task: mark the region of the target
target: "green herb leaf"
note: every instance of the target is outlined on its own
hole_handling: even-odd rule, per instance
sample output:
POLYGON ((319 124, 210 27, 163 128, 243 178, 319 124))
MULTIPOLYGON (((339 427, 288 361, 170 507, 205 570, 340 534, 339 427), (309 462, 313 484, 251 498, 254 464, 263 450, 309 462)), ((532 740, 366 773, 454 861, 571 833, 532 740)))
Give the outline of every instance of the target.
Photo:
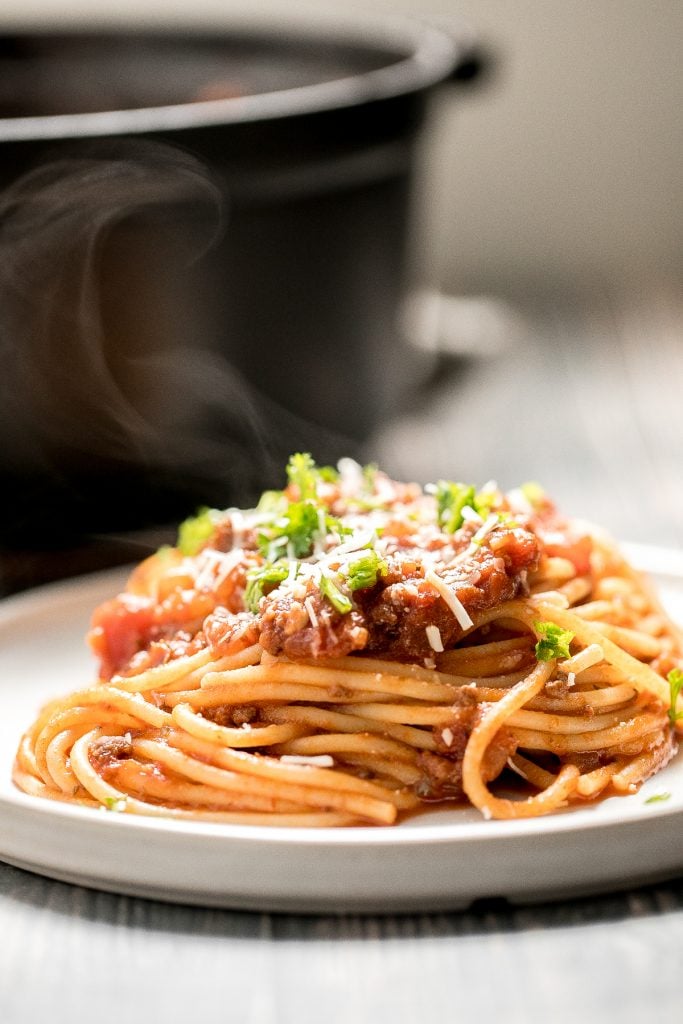
POLYGON ((157 559, 163 564, 167 564, 171 562, 176 552, 175 548, 167 544, 157 548, 156 555, 157 559))
POLYGON ((538 483, 534 481, 530 481, 521 485, 519 489, 532 508, 537 508, 546 502, 547 496, 543 487, 538 483))
POLYGON ((668 714, 672 727, 680 720, 683 719, 683 711, 677 711, 677 703, 683 687, 683 670, 676 668, 668 673, 667 678, 670 688, 671 699, 668 714))
POLYGON ((387 571, 387 564, 373 549, 361 554, 349 563, 346 574, 351 592, 361 589, 365 589, 375 586, 379 576, 386 575, 387 571))
POLYGON ((114 812, 123 812, 126 810, 127 802, 125 797, 105 797, 104 804, 107 810, 114 812))
POLYGON ((299 502, 290 502, 283 513, 275 517, 272 523, 262 528, 257 537, 259 549, 267 560, 276 561, 284 555, 291 558, 306 558, 311 554, 316 540, 322 540, 330 533, 336 533, 340 538, 351 533, 351 529, 343 525, 339 519, 328 514, 323 506, 309 500, 299 502))
POLYGON ((290 575, 290 566, 285 560, 275 563, 267 563, 257 568, 250 570, 247 575, 247 584, 244 595, 244 601, 248 609, 254 613, 258 612, 260 600, 268 592, 276 587, 290 575))
POLYGON ((281 515, 285 513, 288 505, 287 499, 283 491, 273 490, 269 490, 263 492, 256 507, 256 511, 265 515, 281 515))
POLYGON ((436 486, 435 493, 437 504, 437 520, 439 525, 445 532, 453 533, 459 529, 463 523, 462 509, 466 506, 474 507, 476 492, 474 486, 443 480, 439 480, 436 486))
POLYGON ((652 795, 645 800, 645 804, 653 804, 668 801, 671 797, 671 793, 667 791, 662 791, 652 795))
POLYGON ((349 597, 343 594, 335 582, 330 576, 323 574, 321 577, 319 587, 321 592, 341 614, 347 614, 353 609, 353 603, 349 597))
POLYGON ((539 638, 535 648, 536 660, 545 662, 557 658, 566 658, 571 657, 569 645, 574 636, 573 632, 564 629, 551 622, 534 621, 533 626, 539 638))
POLYGON ((376 463, 372 463, 362 466, 362 472, 364 488, 366 493, 370 494, 374 492, 376 484, 376 480, 379 469, 376 463))
POLYGON ((319 474, 314 461, 309 453, 295 453, 290 457, 286 470, 289 483, 297 487, 300 502, 310 499, 315 499, 317 495, 317 485, 319 474))
POLYGON ((221 514, 217 509, 201 508, 196 516, 186 519, 179 527, 177 546, 181 553, 186 556, 192 556, 198 553, 210 539, 214 531, 217 519, 221 514))
POLYGON ((475 494, 474 500, 472 506, 484 521, 490 515, 497 498, 497 494, 495 490, 481 490, 475 494))
POLYGON ((295 558, 302 558, 308 556, 312 549, 316 535, 320 530, 320 525, 317 506, 310 501, 289 503, 284 513, 273 520, 272 525, 259 532, 257 539, 260 551, 270 561, 274 561, 285 552, 295 558))

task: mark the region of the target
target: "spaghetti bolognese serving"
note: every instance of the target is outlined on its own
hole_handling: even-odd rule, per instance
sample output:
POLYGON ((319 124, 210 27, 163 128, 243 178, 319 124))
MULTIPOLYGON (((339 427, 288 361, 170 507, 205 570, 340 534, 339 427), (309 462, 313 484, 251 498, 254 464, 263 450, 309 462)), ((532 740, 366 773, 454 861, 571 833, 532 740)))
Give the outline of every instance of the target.
POLYGON ((99 682, 48 704, 21 740, 14 768, 14 783, 28 794, 121 812, 239 823, 315 826, 393 824, 427 802, 470 803, 487 818, 532 817, 608 794, 630 794, 674 756, 683 685, 683 638, 646 584, 609 539, 592 527, 563 518, 538 484, 504 493, 492 482, 480 489, 446 480, 426 488, 395 482, 379 470, 342 459, 337 469, 319 468, 307 454, 297 454, 288 463, 286 488, 265 493, 254 510, 204 510, 181 526, 176 547, 163 548, 134 569, 124 592, 96 609, 88 640, 101 665, 99 682))

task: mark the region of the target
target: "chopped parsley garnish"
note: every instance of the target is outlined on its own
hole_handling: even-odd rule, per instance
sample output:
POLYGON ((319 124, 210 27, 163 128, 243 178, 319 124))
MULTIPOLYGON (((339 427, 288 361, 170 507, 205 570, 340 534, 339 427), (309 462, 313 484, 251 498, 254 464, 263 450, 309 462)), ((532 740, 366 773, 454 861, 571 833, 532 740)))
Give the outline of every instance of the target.
POLYGON ((437 521, 440 528, 446 533, 454 533, 463 525, 464 519, 463 511, 467 506, 474 511, 482 520, 486 520, 491 512, 497 496, 494 490, 484 489, 478 492, 473 485, 450 481, 440 480, 433 489, 437 504, 437 521))
POLYGON ((287 499, 283 491, 273 490, 268 490, 263 492, 256 507, 257 512, 264 515, 281 515, 285 513, 288 505, 287 499))
POLYGON ((352 592, 361 589, 367 589, 376 585, 379 576, 386 575, 387 571, 387 564, 373 549, 362 553, 349 563, 346 573, 349 587, 352 592))
POLYGON ((127 802, 125 797, 105 797, 104 804, 107 810, 114 812, 123 812, 126 810, 127 802))
POLYGON ((321 480, 328 483, 336 483, 339 479, 339 473, 337 469, 330 465, 319 467, 318 472, 321 480))
POLYGON ((475 486, 441 480, 436 485, 435 495, 437 503, 437 518, 439 526, 446 532, 453 533, 461 527, 464 521, 462 512, 466 505, 474 508, 476 493, 475 486))
POLYGON ((203 508, 198 511, 196 516, 186 519, 179 527, 177 546, 181 553, 186 556, 192 556, 198 553, 211 537, 215 529, 216 519, 221 513, 214 509, 203 508))
POLYGON ((671 793, 667 791, 662 791, 652 795, 645 800, 645 804, 652 804, 664 802, 668 801, 671 797, 671 793))
POLYGON ((377 476, 379 470, 377 464, 372 463, 362 466, 362 473, 364 488, 365 492, 369 494, 373 493, 375 489, 377 476))
POLYGON ((683 687, 683 669, 675 668, 668 673, 667 678, 670 688, 671 699, 668 714, 672 727, 680 720, 683 719, 683 711, 677 711, 677 703, 683 687))
POLYGON ((320 528, 317 507, 311 501, 290 502, 285 512, 274 520, 273 524, 258 534, 258 543, 261 553, 270 560, 274 560, 274 554, 282 554, 286 552, 297 558, 306 557, 312 549, 315 537, 320 528))
POLYGON ((323 574, 320 580, 319 587, 321 592, 330 602, 336 610, 343 614, 347 614, 352 610, 353 606, 351 599, 342 592, 334 581, 330 576, 323 574))
POLYGON ((288 483, 297 489, 298 497, 296 501, 288 501, 285 493, 276 491, 265 492, 256 510, 266 516, 272 516, 272 520, 263 524, 257 538, 260 553, 272 563, 284 556, 291 558, 305 558, 311 555, 317 542, 323 542, 328 533, 336 533, 340 538, 350 532, 339 520, 329 514, 317 497, 319 483, 336 479, 338 475, 331 467, 318 468, 309 453, 296 453, 291 456, 287 465, 288 483))
POLYGON ((536 660, 545 662, 557 658, 567 658, 571 656, 569 646, 574 637, 574 633, 564 629, 551 622, 536 621, 532 624, 539 638, 535 648, 536 660))
POLYGON ((311 554, 317 540, 322 541, 330 533, 336 533, 340 538, 352 532, 336 518, 328 514, 324 507, 309 500, 288 503, 285 511, 259 532, 257 540, 261 554, 270 561, 276 561, 284 555, 291 558, 306 558, 311 554))
POLYGON ((297 487, 299 500, 317 500, 319 482, 336 483, 339 479, 339 473, 333 466, 317 466, 315 462, 309 453, 295 453, 290 458, 286 468, 288 483, 297 487))
POLYGON ((156 552, 156 557, 163 565, 167 565, 172 562, 176 552, 175 548, 167 544, 165 544, 158 548, 156 552))
POLYGON ((538 483, 533 481, 529 481, 521 485, 519 489, 526 500, 533 509, 537 508, 545 503, 547 498, 544 488, 538 483))
POLYGON ((497 495, 495 490, 488 489, 484 489, 476 493, 474 500, 473 508, 480 516, 484 521, 489 516, 497 499, 497 495))
POLYGON ((288 481, 297 488, 300 502, 310 499, 316 500, 317 495, 317 485, 319 474, 314 461, 309 453, 296 453, 291 456, 286 468, 288 481))
POLYGON ((261 598, 268 592, 276 587, 290 575, 290 565, 284 561, 275 563, 268 563, 252 570, 247 574, 247 584, 244 595, 244 601, 248 609, 255 614, 258 610, 261 598))

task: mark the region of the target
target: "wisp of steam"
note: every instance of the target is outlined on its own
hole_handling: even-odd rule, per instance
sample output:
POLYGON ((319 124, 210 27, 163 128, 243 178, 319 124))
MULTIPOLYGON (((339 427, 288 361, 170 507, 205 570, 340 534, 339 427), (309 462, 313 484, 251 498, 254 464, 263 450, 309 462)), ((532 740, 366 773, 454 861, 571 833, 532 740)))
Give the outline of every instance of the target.
POLYGON ((220 287, 219 275, 205 273, 205 256, 221 233, 230 229, 229 206, 219 182, 196 159, 177 148, 154 142, 124 140, 95 144, 41 165, 14 182, 0 197, 0 469, 5 496, 2 531, 5 544, 39 535, 43 545, 103 531, 123 531, 172 521, 200 504, 245 504, 262 489, 278 481, 288 449, 313 448, 317 453, 343 451, 344 443, 265 398, 232 367, 211 317, 211 287, 220 287))

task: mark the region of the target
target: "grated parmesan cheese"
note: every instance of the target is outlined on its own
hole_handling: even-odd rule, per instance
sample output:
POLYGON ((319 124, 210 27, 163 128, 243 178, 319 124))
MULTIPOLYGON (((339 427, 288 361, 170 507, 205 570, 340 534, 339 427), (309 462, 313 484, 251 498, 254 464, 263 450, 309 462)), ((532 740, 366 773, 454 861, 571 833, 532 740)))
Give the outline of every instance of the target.
POLYGON ((247 518, 241 509, 234 508, 230 510, 230 516, 229 516, 233 537, 232 542, 234 548, 242 548, 245 536, 249 531, 249 524, 247 518))
POLYGON ((569 608, 570 603, 566 595, 556 590, 534 593, 531 599, 536 602, 542 602, 553 605, 557 607, 565 609, 569 608))
POLYGON ((454 737, 452 730, 449 728, 444 728, 441 733, 442 738, 444 743, 449 747, 452 745, 454 737))
POLYGON ((335 764, 332 756, 325 754, 323 755, 304 756, 302 755, 280 755, 280 761, 284 763, 296 765, 316 767, 331 767, 335 764))
POLYGON ((376 530, 373 528, 356 530, 350 538, 336 546, 333 553, 336 556, 343 554, 355 552, 371 545, 376 541, 377 537, 376 530))
POLYGON ((222 554, 220 560, 217 564, 218 569, 214 583, 215 587, 219 587, 242 561, 242 554, 241 550, 235 550, 229 553, 222 554))
POLYGON ((353 496, 362 491, 363 483, 363 470, 361 465, 354 460, 348 457, 344 457, 338 461, 337 466, 340 477, 339 482, 342 495, 347 496, 353 496))
POLYGON ((516 765, 511 757, 507 757, 507 763, 509 768, 523 779, 528 782, 528 778, 524 772, 516 765))
POLYGON ((467 611, 450 587, 431 569, 425 570, 425 580, 432 584, 452 612, 462 629, 470 629, 474 624, 467 611))
POLYGON ((313 556, 319 557, 325 552, 327 540, 326 516, 324 508, 319 508, 317 512, 318 526, 318 531, 314 538, 313 556))
POLYGON ((572 657, 563 661, 558 664, 558 669, 563 672, 576 674, 586 670, 598 664, 604 660, 604 652, 602 647, 596 643, 592 643, 572 657))
POLYGON ((508 492, 506 496, 511 507, 514 511, 528 515, 533 514, 533 506, 524 493, 521 488, 516 488, 508 492))
POLYGON ((467 522, 476 523, 482 525, 483 523, 483 519, 479 513, 469 505, 465 505, 461 510, 461 515, 464 521, 467 522))
POLYGON ((431 648, 437 653, 443 652, 444 648, 439 628, 433 624, 429 624, 425 630, 428 642, 431 648))
POLYGON ((477 532, 472 537, 471 545, 478 546, 484 539, 499 523, 499 518, 497 514, 493 513, 488 516, 486 520, 477 532))
POLYGON ((200 591, 208 587, 213 580, 214 573, 220 557, 220 553, 212 549, 208 549, 201 554, 202 562, 199 573, 195 577, 195 588, 200 591))
POLYGON ((317 628, 319 624, 311 596, 309 595, 304 601, 304 606, 307 612, 311 624, 313 628, 317 628))

